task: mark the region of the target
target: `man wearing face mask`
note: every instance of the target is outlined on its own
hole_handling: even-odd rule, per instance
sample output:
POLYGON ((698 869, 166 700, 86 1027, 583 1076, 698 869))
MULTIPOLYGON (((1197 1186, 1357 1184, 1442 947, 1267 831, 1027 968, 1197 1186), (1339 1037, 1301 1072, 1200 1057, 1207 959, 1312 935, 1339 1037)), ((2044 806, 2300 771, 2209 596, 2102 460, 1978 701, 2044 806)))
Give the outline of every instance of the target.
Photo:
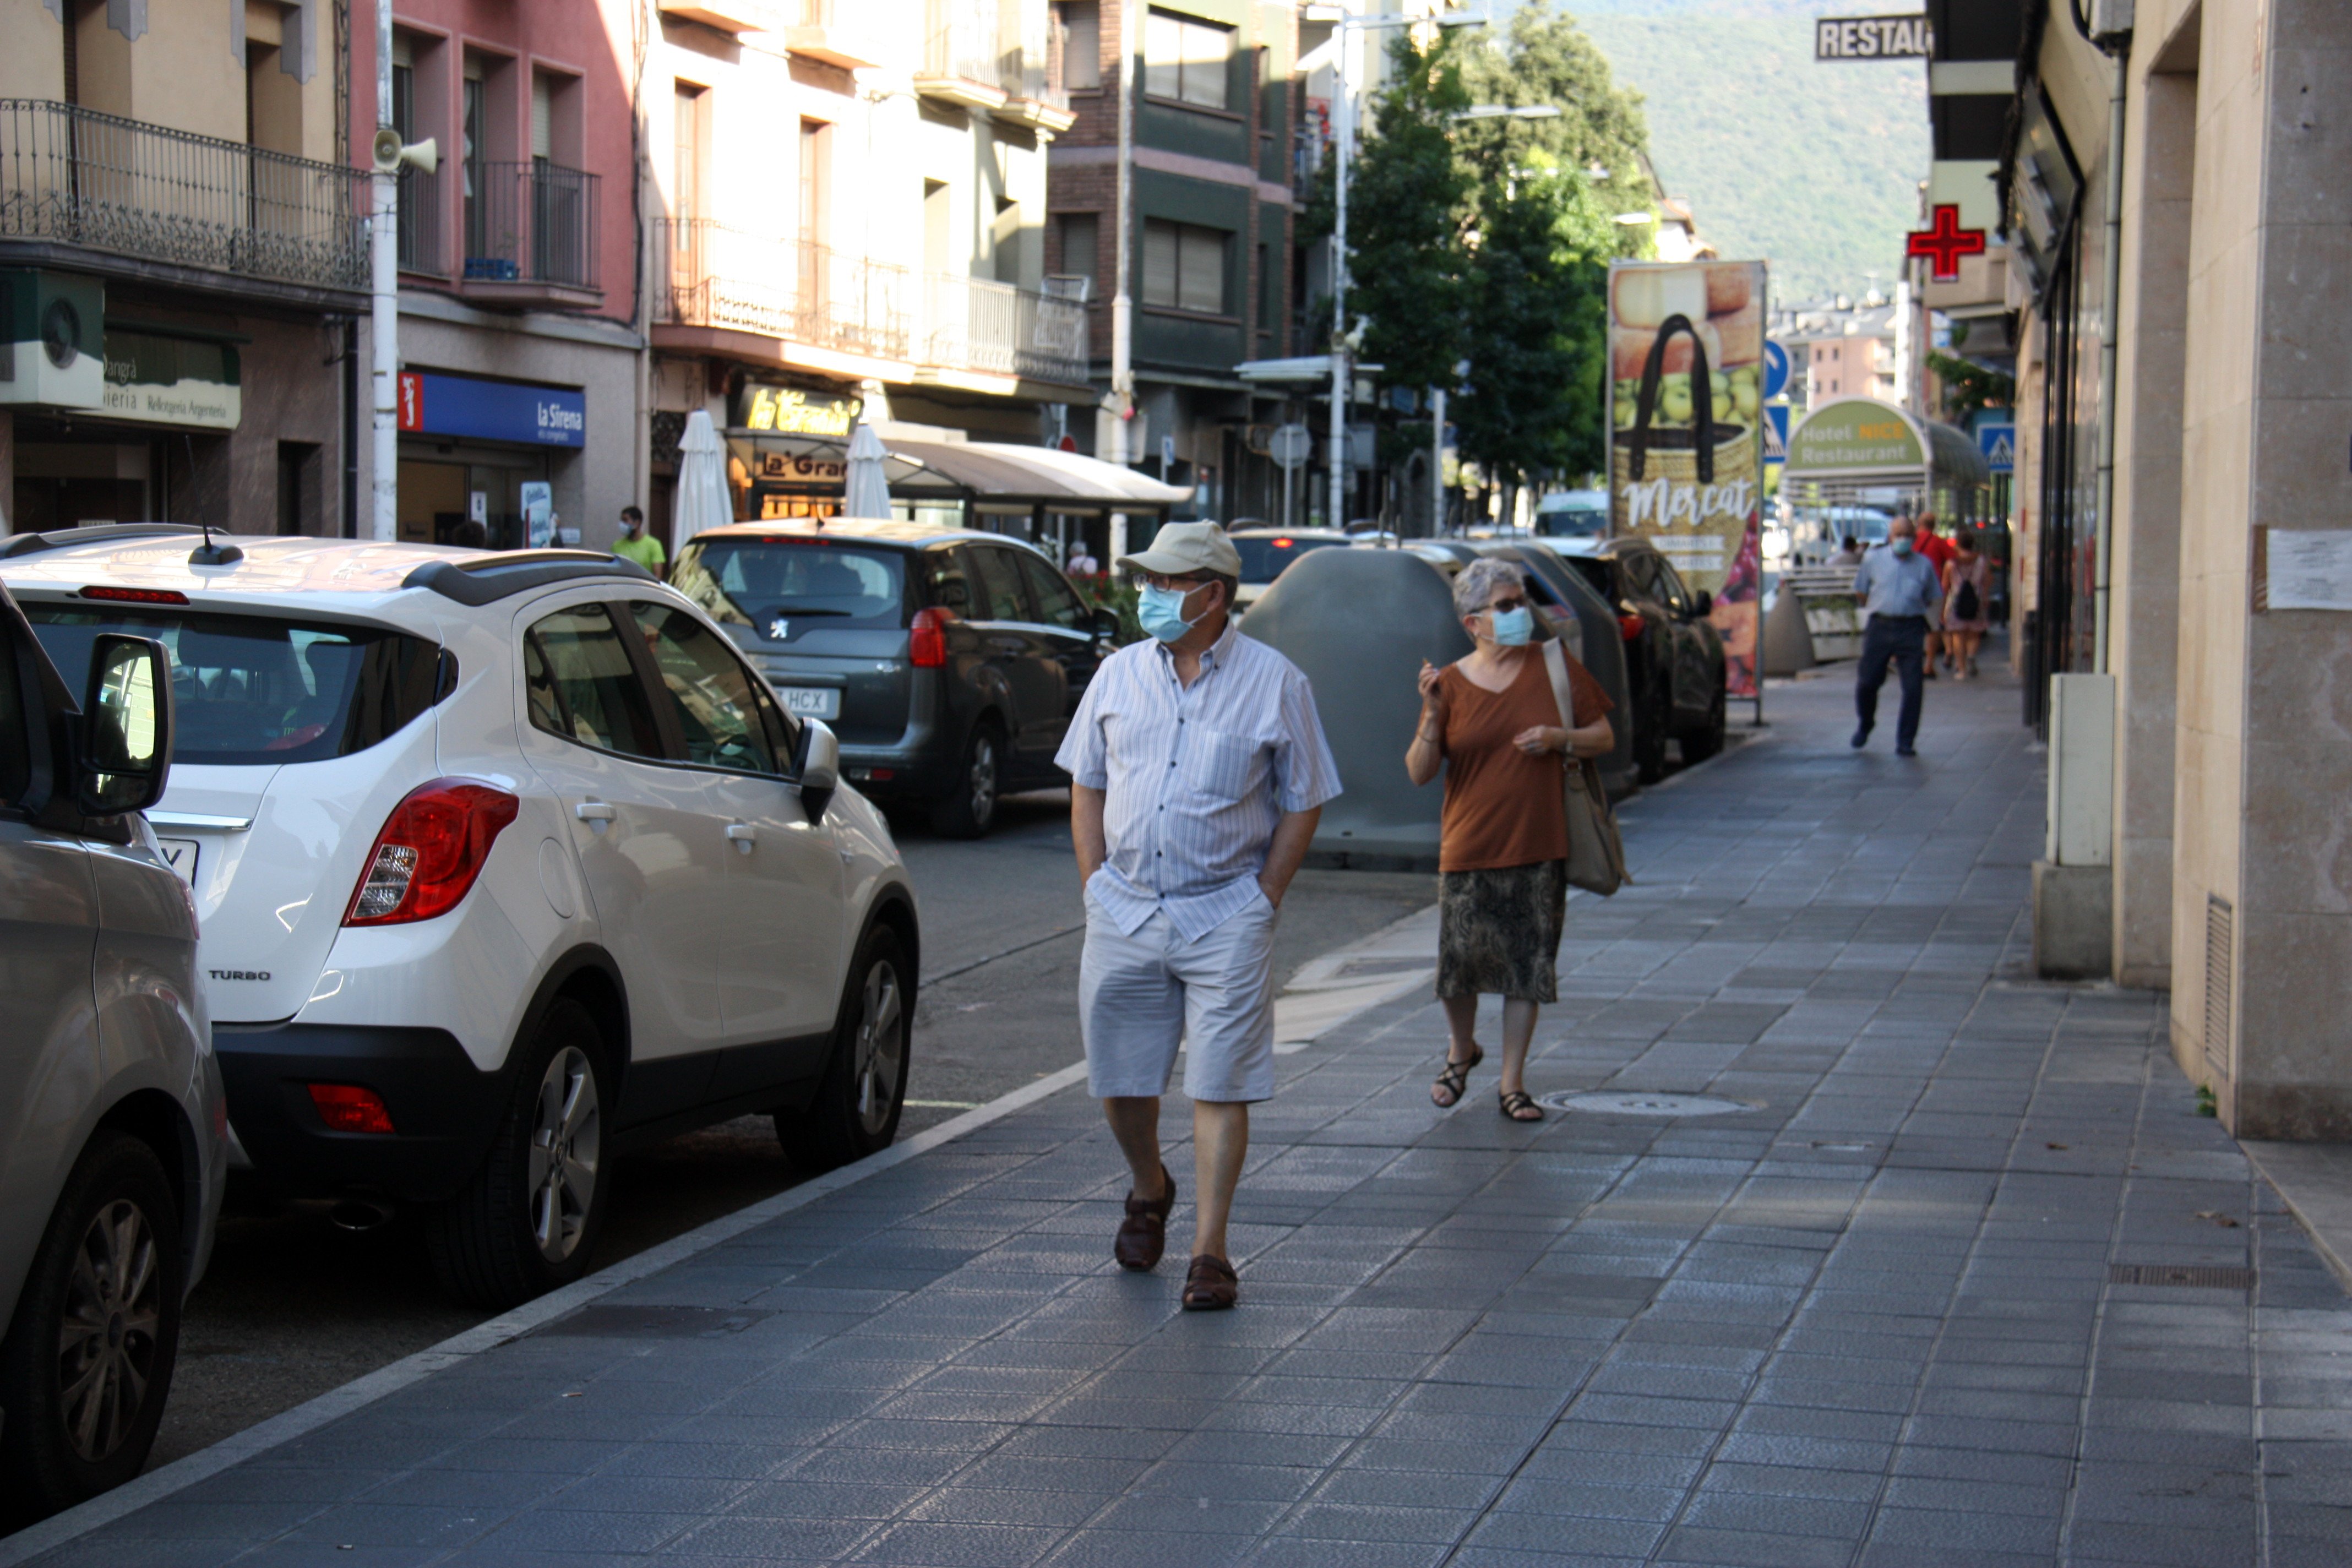
POLYGON ((1857 676, 1856 706, 1859 723, 1850 743, 1857 751, 1866 745, 1874 725, 1878 695, 1891 661, 1898 671, 1902 694, 1896 735, 1896 756, 1914 757, 1924 690, 1926 644, 1931 626, 1941 612, 1942 592, 1937 569, 1916 550, 1915 525, 1908 517, 1898 517, 1890 526, 1888 544, 1869 551, 1856 574, 1853 590, 1868 617, 1857 676))
POLYGON ((1165 524, 1149 549, 1117 563, 1139 582, 1139 618, 1150 639, 1118 650, 1092 679, 1056 761, 1072 776, 1073 835, 1088 914, 1078 998, 1090 1082, 1133 1174, 1113 1253, 1123 1268, 1149 1270, 1160 1260, 1177 1187, 1162 1162, 1158 1121, 1180 1042, 1186 1045, 1185 1092, 1193 1101, 1196 1198, 1192 1257, 1181 1300, 1187 1310, 1230 1309, 1238 1297, 1225 1230, 1247 1143, 1247 1107, 1273 1093, 1272 942, 1276 910, 1309 845, 1323 805, 1341 790, 1306 677, 1276 651, 1240 635, 1228 619, 1242 567, 1236 550, 1215 522, 1165 524))

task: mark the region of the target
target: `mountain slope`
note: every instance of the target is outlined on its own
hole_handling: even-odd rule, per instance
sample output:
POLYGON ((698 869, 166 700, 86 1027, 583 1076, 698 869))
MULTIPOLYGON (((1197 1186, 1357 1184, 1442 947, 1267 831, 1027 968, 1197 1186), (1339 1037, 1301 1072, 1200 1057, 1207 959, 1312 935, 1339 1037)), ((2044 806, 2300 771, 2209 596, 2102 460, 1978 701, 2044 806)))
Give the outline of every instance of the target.
POLYGON ((1609 56, 1615 78, 1643 93, 1654 161, 1669 194, 1690 200, 1701 232, 1728 258, 1766 258, 1772 263, 1772 296, 1782 302, 1832 290, 1862 294, 1874 273, 1882 287, 1890 286, 1902 257, 1903 236, 1917 223, 1917 184, 1928 173, 1930 159, 1924 67, 1916 62, 1816 64, 1812 58, 1811 16, 1884 12, 1888 6, 1792 0, 1570 0, 1580 25, 1609 56))

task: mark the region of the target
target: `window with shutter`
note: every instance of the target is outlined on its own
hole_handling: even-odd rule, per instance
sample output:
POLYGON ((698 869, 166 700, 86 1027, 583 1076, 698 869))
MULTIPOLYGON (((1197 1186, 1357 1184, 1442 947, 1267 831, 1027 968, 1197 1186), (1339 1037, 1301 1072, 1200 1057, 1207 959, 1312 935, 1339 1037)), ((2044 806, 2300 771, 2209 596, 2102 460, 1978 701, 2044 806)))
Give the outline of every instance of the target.
POLYGON ((1180 232, 1179 302, 1181 309, 1206 313, 1224 313, 1226 236, 1218 231, 1186 225, 1180 232))

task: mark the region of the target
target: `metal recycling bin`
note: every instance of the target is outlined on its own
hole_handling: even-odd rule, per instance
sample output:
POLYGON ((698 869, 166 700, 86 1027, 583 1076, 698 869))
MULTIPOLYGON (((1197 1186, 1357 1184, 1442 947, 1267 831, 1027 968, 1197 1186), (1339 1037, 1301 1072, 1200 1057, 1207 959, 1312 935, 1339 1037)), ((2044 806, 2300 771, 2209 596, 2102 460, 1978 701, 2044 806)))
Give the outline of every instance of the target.
POLYGON ((1345 791, 1324 808, 1308 863, 1382 870, 1436 869, 1443 782, 1416 788, 1407 776, 1403 761, 1420 714, 1417 676, 1423 660, 1441 667, 1469 654, 1473 646, 1454 613, 1450 583, 1437 567, 1409 550, 1336 549, 1313 552, 1296 560, 1251 607, 1244 633, 1282 652, 1308 677, 1345 791))

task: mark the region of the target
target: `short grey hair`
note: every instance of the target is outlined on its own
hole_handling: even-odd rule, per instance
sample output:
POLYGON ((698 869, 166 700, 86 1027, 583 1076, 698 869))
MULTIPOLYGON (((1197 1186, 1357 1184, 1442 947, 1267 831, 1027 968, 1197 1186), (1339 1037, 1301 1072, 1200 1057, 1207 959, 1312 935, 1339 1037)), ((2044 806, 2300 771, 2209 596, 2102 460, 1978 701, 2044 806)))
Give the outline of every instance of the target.
POLYGON ((1516 563, 1502 558, 1486 556, 1471 563, 1454 578, 1453 595, 1458 616, 1465 617, 1486 611, 1496 586, 1507 584, 1524 590, 1527 579, 1525 570, 1516 563))

